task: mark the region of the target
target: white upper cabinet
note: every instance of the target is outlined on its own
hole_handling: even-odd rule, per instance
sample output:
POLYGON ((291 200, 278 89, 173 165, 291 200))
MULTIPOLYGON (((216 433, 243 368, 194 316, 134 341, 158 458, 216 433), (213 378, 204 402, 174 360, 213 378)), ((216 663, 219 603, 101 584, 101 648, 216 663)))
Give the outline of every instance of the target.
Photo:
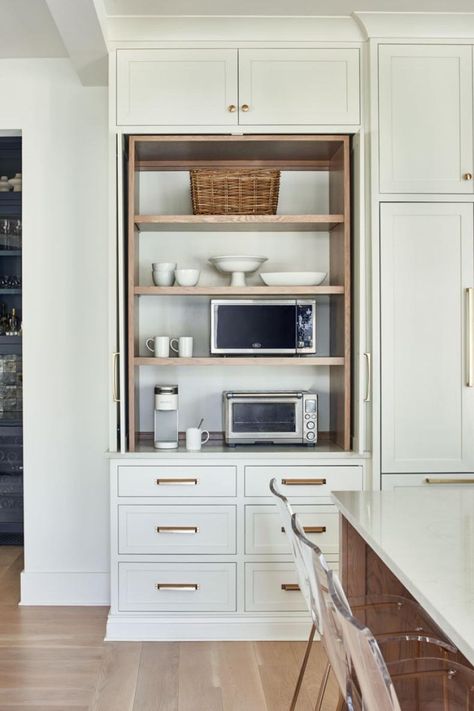
POLYGON ((117 125, 158 126, 312 125, 359 125, 359 49, 328 49, 255 49, 251 50, 199 49, 169 49, 117 50, 117 125))
POLYGON ((243 125, 309 125, 313 124, 330 125, 359 124, 359 49, 329 49, 255 49, 239 51, 239 94, 240 112, 239 123, 243 125))
POLYGON ((474 286, 473 204, 421 203, 392 203, 381 206, 381 343, 382 473, 461 472, 474 471, 474 387, 469 386, 469 356, 472 360, 474 315, 469 312, 468 289, 474 286))
POLYGON ((379 162, 381 193, 473 193, 473 135, 472 48, 466 45, 428 45, 383 45, 379 47, 379 162))
POLYGON ((213 49, 149 49, 145 50, 117 50, 117 125, 123 125, 233 125, 237 124, 237 50, 213 49))

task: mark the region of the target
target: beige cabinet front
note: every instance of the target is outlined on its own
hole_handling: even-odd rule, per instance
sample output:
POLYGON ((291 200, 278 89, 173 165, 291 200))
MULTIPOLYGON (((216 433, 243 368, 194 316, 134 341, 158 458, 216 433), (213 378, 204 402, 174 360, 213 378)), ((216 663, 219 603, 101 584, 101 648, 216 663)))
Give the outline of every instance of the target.
POLYGON ((474 470, 474 397, 473 350, 474 324, 472 289, 474 282, 473 206, 469 204, 428 203, 382 204, 381 213, 381 341, 382 473, 465 472, 474 470))
POLYGON ((309 125, 313 124, 330 125, 359 124, 359 49, 322 48, 318 49, 257 49, 239 50, 239 124, 244 125, 309 125))
POLYGON ((383 45, 379 47, 379 164, 381 193, 473 193, 473 132, 472 49, 470 45, 426 45, 383 45))
POLYGON ((153 125, 162 126, 237 125, 237 50, 215 49, 146 49, 142 50, 117 50, 117 125, 153 125))

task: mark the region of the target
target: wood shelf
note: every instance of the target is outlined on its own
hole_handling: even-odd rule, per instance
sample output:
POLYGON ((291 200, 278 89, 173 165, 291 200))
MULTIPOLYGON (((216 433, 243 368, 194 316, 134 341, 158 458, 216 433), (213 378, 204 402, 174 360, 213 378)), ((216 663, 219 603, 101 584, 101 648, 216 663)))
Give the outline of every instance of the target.
POLYGON ((196 296, 200 295, 227 296, 253 296, 276 295, 306 295, 310 296, 321 295, 325 295, 344 294, 344 286, 280 287, 258 286, 235 287, 227 286, 204 286, 186 287, 176 286, 168 287, 146 286, 139 286, 134 288, 135 295, 140 296, 146 295, 153 296, 167 295, 174 296, 196 296))
POLYGON ((312 215, 135 215, 134 220, 136 226, 139 231, 179 231, 200 229, 205 231, 222 230, 234 231, 243 230, 296 231, 330 231, 335 227, 344 223, 344 214, 330 214, 324 215, 314 214, 312 215))
POLYGON ((166 358, 144 357, 134 357, 134 366, 247 366, 294 366, 298 367, 303 366, 344 366, 344 357, 304 356, 271 357, 259 356, 244 357, 234 356, 225 357, 219 356, 212 357, 200 357, 184 358, 174 357, 166 358))

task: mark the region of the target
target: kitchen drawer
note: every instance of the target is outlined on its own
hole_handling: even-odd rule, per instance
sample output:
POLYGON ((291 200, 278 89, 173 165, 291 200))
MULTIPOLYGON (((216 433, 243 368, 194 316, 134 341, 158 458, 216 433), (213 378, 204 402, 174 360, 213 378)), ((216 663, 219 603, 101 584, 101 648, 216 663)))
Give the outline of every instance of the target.
POLYGON ((437 474, 383 474, 381 478, 382 484, 382 489, 386 491, 402 487, 417 486, 423 486, 429 489, 434 489, 441 490, 447 487, 474 487, 474 474, 453 473, 445 474, 435 473, 437 474))
POLYGON ((269 487, 270 479, 276 477, 279 490, 287 497, 325 497, 329 499, 330 491, 345 490, 361 490, 363 482, 361 466, 260 466, 246 466, 245 471, 245 495, 255 497, 272 496, 269 487))
POLYGON ((119 610, 124 611, 214 612, 229 612, 236 610, 236 565, 232 563, 146 563, 124 562, 119 564, 119 610))
MULTIPOLYGON (((251 612, 272 612, 307 611, 307 606, 299 589, 283 589, 286 585, 293 586, 298 583, 297 574, 295 564, 291 561, 279 563, 246 563, 245 568, 245 610, 251 612)), ((331 568, 337 571, 338 567, 336 563, 328 561, 331 568)))
MULTIPOLYGON (((291 553, 286 534, 282 529, 282 524, 279 510, 273 505, 246 505, 245 510, 245 553, 253 555, 287 555, 291 553)), ((339 551, 339 513, 334 505, 307 505, 292 507, 304 527, 319 529, 312 532, 307 529, 307 536, 327 555, 337 555, 339 551)))
POLYGON ((118 495, 130 497, 181 497, 236 496, 236 466, 170 466, 142 465, 140 466, 118 466, 118 495))
POLYGON ((119 554, 229 554, 236 553, 236 506, 186 506, 120 505, 118 518, 119 522, 119 554))

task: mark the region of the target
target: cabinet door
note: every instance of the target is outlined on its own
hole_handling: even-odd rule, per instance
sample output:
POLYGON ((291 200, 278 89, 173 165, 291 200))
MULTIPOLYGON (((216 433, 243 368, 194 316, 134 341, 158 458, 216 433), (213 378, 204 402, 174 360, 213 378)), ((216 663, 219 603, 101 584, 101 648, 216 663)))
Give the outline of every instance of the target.
POLYGON ((207 49, 186 50, 182 49, 151 49, 147 50, 117 50, 117 125, 235 125, 237 121, 237 50, 207 49))
POLYGON ((327 124, 338 125, 359 124, 359 49, 256 49, 239 51, 239 123, 245 125, 306 125, 327 124), (242 110, 243 106, 248 106, 248 111, 242 110))
POLYGON ((379 134, 380 192, 385 193, 473 193, 473 182, 468 176, 473 172, 472 60, 471 46, 429 45, 386 45, 379 48, 379 134))
POLYGON ((474 467, 474 388, 467 385, 469 360, 467 349, 473 334, 472 314, 468 323, 467 288, 472 287, 474 282, 473 206, 468 204, 399 203, 381 205, 381 343, 382 473, 453 472, 473 471, 474 467))

